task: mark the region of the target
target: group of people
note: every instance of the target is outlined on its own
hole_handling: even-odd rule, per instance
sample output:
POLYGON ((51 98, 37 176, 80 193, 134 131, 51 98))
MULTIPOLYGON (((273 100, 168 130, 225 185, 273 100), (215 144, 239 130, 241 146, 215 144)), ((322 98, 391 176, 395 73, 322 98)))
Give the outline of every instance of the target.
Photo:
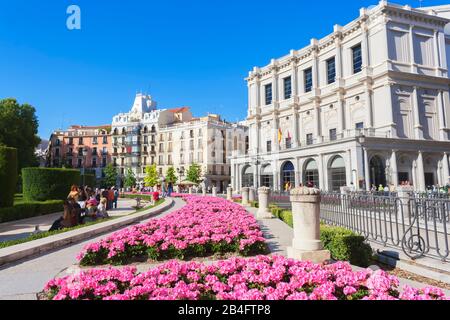
POLYGON ((109 218, 108 210, 116 208, 119 196, 119 191, 114 187, 107 189, 93 189, 89 187, 81 187, 73 185, 69 194, 63 205, 64 209, 63 216, 56 220, 51 227, 49 231, 53 231, 67 228, 71 228, 81 224, 95 221, 99 219, 105 219, 109 218))
POLYGON ((167 184, 165 183, 152 187, 138 187, 128 188, 127 190, 128 192, 137 193, 139 192, 144 193, 153 193, 158 192, 158 194, 164 198, 166 197, 170 197, 174 191, 174 186, 171 182, 167 184))

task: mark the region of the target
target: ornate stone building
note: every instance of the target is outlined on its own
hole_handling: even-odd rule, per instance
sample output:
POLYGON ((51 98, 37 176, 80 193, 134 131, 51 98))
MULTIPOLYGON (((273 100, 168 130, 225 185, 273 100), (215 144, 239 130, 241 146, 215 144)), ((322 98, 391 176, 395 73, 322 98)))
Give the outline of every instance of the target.
POLYGON ((268 186, 280 191, 289 181, 293 187, 311 182, 322 189, 338 191, 341 186, 354 184, 360 190, 368 189, 373 185, 398 185, 403 181, 409 181, 420 191, 433 184, 445 184, 449 181, 450 123, 449 80, 448 67, 450 63, 450 36, 445 32, 450 20, 446 17, 449 11, 444 7, 416 9, 380 1, 378 5, 368 9, 361 9, 359 18, 344 26, 335 25, 333 33, 320 40, 312 39, 309 46, 299 50, 291 50, 289 55, 271 61, 269 65, 261 68, 255 67, 248 77, 248 122, 250 133, 250 154, 234 154, 232 161, 233 188, 239 189, 243 186, 268 186))

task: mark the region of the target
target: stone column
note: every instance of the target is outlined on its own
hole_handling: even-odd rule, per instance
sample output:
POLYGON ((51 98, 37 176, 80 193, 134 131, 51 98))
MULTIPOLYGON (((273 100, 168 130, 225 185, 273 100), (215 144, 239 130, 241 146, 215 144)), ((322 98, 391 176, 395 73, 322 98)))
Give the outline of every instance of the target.
POLYGON ((249 202, 252 202, 256 200, 255 189, 256 188, 251 187, 253 188, 249 188, 249 202))
POLYGON ((418 153, 417 162, 417 182, 416 187, 417 187, 419 191, 425 191, 426 189, 425 180, 425 176, 423 158, 423 154, 420 150, 418 153))
POLYGON ((241 189, 242 195, 242 205, 247 206, 249 205, 249 188, 247 187, 245 187, 241 189))
POLYGON ((370 182, 370 167, 368 157, 368 152, 366 148, 364 148, 364 161, 365 173, 365 177, 366 191, 370 191, 371 187, 370 182))
POLYGON ((217 197, 217 188, 215 185, 212 189, 212 195, 213 197, 217 197))
POLYGON ((269 209, 269 204, 270 188, 264 187, 262 187, 258 189, 258 198, 259 208, 257 212, 257 219, 270 219, 272 218, 272 214, 269 209))
POLYGON ((444 153, 442 161, 443 169, 443 185, 445 185, 448 183, 449 183, 450 174, 449 165, 448 154, 446 153, 444 153))
POLYGON ((398 187, 399 183, 398 177, 398 173, 397 156, 397 151, 395 150, 392 151, 391 159, 392 177, 391 181, 394 186, 394 187, 398 187))
POLYGON ((232 201, 232 195, 233 189, 230 185, 227 189, 227 200, 232 201))
POLYGON ((404 222, 407 224, 410 221, 406 219, 409 219, 411 211, 411 198, 415 189, 411 186, 401 186, 397 188, 398 193, 399 203, 398 214, 398 218, 401 219, 403 215, 404 222))
POLYGON ((294 238, 292 243, 292 247, 287 248, 288 257, 291 258, 303 261, 310 261, 314 263, 322 263, 330 259, 330 252, 327 250, 323 250, 323 245, 320 239, 320 190, 309 188, 297 188, 291 191, 291 196, 293 219, 294 238))

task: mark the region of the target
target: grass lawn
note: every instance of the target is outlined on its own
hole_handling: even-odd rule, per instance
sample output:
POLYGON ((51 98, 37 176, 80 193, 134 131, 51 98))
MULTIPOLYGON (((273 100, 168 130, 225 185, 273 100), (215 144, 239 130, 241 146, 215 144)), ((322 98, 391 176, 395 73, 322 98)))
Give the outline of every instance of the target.
MULTIPOLYGON (((94 225, 113 220, 124 217, 112 217, 108 219, 104 219, 88 223, 71 228, 68 228, 60 230, 49 232, 43 232, 35 235, 31 235, 26 238, 16 240, 0 242, 0 249, 20 244, 40 239, 59 234, 75 230, 94 225)), ((163 199, 159 199, 155 205, 151 205, 140 209, 126 216, 135 214, 140 212, 145 211, 158 206, 166 201, 163 199)))

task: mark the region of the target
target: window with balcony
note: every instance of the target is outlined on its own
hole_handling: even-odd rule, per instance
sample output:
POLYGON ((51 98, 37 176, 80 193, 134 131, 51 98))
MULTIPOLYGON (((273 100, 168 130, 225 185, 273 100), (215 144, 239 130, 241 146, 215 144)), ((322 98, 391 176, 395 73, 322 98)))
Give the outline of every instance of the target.
POLYGON ((93 144, 98 144, 98 138, 97 137, 93 137, 93 144))
POLYGON ((107 147, 103 147, 102 152, 103 155, 107 155, 108 153, 107 147))
POLYGON ((352 54, 353 68, 353 72, 354 74, 358 73, 362 71, 362 53, 361 44, 358 45, 352 48, 352 54))
POLYGON ((337 140, 337 129, 330 129, 329 134, 330 141, 334 141, 337 140))
POLYGON ((147 164, 147 157, 144 157, 143 161, 143 165, 146 166, 147 164))
POLYGON ((159 152, 164 152, 164 144, 161 143, 159 146, 159 152))
POLYGON ((284 99, 290 99, 292 95, 292 81, 290 76, 285 78, 284 77, 283 83, 284 81, 284 99))
POLYGON ((190 138, 194 138, 194 130, 190 130, 190 138))
POLYGON ((332 58, 326 61, 327 69, 327 83, 330 84, 334 83, 336 80, 336 68, 335 57, 332 58))
POLYGON ((83 148, 78 148, 78 154, 79 156, 83 156, 83 148))
POLYGON ((97 155, 97 151, 98 152, 96 147, 95 146, 92 150, 92 154, 95 155, 97 155))
POLYGON ((306 137, 306 144, 308 145, 312 145, 313 143, 313 134, 307 134, 306 137))
POLYGON ((73 138, 69 138, 69 145, 73 145, 73 138))
POLYGON ((106 167, 107 163, 107 159, 108 158, 104 157, 102 159, 102 166, 103 168, 106 167))
POLYGON ((97 158, 93 158, 92 161, 92 167, 95 168, 97 167, 97 158))
POLYGON ((312 90, 313 81, 312 76, 312 68, 311 68, 304 70, 304 76, 305 88, 305 92, 311 92, 312 90))
POLYGON ((83 139, 81 136, 79 139, 79 145, 83 145, 83 139))
POLYGON ((265 105, 269 105, 272 104, 272 84, 269 84, 265 85, 265 105))
POLYGON ((172 156, 173 155, 168 155, 168 165, 173 165, 172 156))
POLYGON ((164 165, 164 158, 161 154, 159 157, 159 165, 164 165))

